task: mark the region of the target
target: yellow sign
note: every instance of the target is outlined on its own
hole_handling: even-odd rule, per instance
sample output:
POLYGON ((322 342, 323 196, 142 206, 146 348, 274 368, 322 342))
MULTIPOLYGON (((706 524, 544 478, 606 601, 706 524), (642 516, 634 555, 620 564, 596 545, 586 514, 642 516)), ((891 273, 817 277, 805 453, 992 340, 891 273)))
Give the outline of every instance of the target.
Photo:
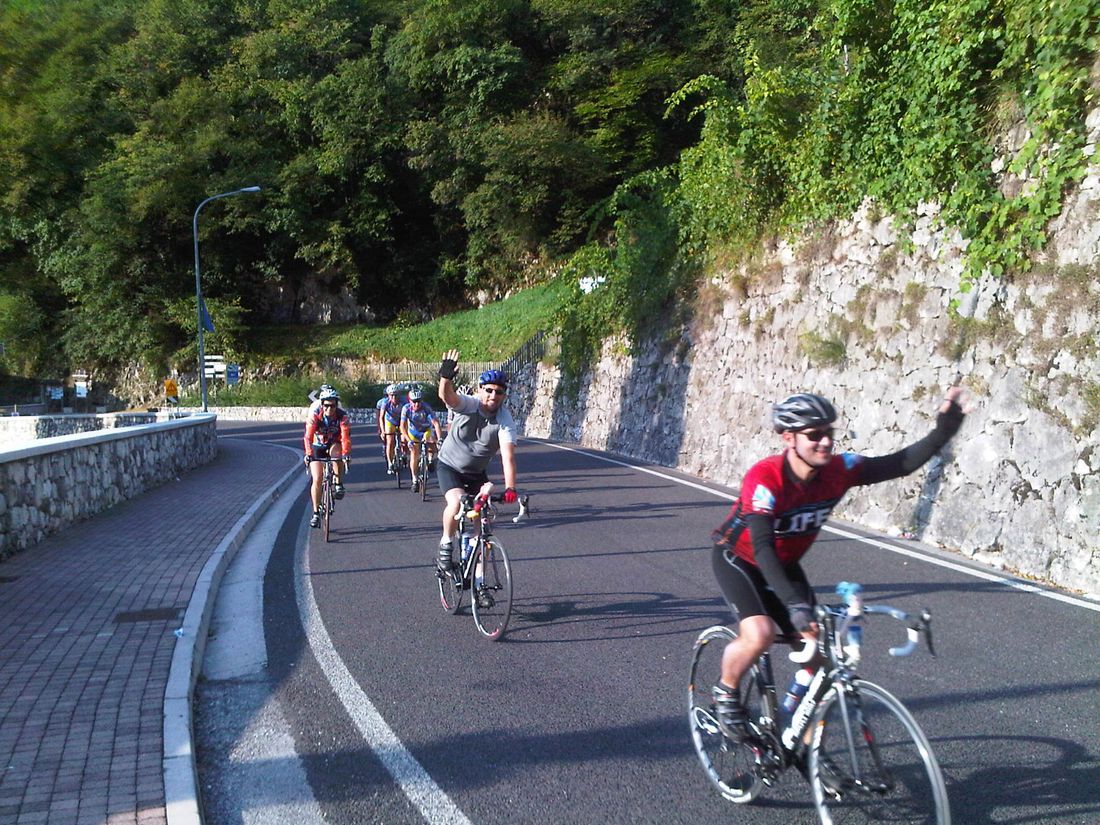
POLYGON ((178 403, 178 388, 177 383, 173 378, 169 378, 164 381, 165 390, 165 394, 168 401, 172 403, 178 403))

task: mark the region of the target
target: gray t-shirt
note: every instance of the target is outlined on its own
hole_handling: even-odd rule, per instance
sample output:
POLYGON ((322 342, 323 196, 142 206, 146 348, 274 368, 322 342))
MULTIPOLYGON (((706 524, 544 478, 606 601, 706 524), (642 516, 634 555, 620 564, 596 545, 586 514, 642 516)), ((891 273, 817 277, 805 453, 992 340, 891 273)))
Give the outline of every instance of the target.
POLYGON ((452 408, 453 415, 448 436, 440 449, 439 460, 462 473, 479 473, 485 470, 493 456, 498 452, 502 443, 515 443, 516 424, 509 411, 502 405, 492 418, 483 415, 478 398, 460 394, 458 405, 452 408))

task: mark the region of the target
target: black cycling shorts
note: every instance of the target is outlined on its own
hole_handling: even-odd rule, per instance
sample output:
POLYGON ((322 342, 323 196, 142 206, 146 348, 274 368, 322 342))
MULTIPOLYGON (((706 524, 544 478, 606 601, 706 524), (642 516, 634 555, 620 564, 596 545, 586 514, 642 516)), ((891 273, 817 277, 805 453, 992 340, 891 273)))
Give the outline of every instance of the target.
POLYGON ((462 473, 442 461, 437 460, 436 470, 439 487, 444 493, 452 489, 461 488, 467 493, 473 495, 478 493, 482 485, 489 480, 486 472, 474 473, 462 473))
MULTIPOLYGON (((795 637, 799 635, 790 621, 788 609, 767 583, 759 567, 727 550, 726 544, 714 544, 712 559, 713 568, 724 597, 731 609, 738 618, 761 615, 769 616, 779 628, 780 636, 795 637)), ((815 603, 814 593, 800 565, 796 564, 784 569, 800 598, 812 607, 815 603)))

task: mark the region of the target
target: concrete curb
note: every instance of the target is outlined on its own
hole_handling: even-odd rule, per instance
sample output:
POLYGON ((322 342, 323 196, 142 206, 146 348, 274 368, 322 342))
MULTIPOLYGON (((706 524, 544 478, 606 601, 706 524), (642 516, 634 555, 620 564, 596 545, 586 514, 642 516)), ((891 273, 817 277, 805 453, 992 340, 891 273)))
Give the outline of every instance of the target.
POLYGON ((163 771, 167 825, 203 825, 193 742, 192 697, 199 672, 218 587, 230 563, 251 529, 273 503, 302 472, 297 450, 281 445, 272 445, 295 454, 295 465, 265 493, 259 497, 229 531, 204 565, 188 603, 182 624, 178 631, 164 697, 163 722, 163 771))

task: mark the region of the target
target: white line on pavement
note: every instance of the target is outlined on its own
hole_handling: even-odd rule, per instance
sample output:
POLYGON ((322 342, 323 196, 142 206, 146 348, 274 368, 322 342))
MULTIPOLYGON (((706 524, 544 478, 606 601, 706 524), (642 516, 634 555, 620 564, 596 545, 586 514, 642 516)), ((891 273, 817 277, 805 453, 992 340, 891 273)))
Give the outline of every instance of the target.
MULTIPOLYGON (((902 555, 914 558, 977 578, 1001 584, 1008 587, 1090 610, 1100 613, 1100 604, 1029 584, 1025 582, 963 565, 916 550, 903 547, 860 535, 843 529, 825 525, 822 529, 849 539, 855 540, 902 555)), ((615 459, 596 453, 546 441, 539 441, 538 443, 645 473, 731 501, 737 500, 734 495, 648 468, 615 459)))
POLYGON ((406 748, 359 686, 335 649, 325 627, 316 603, 311 583, 308 552, 309 527, 305 527, 297 542, 295 569, 299 571, 296 591, 299 613, 312 652, 337 696, 365 740, 406 795, 430 825, 473 825, 469 820, 406 748))

